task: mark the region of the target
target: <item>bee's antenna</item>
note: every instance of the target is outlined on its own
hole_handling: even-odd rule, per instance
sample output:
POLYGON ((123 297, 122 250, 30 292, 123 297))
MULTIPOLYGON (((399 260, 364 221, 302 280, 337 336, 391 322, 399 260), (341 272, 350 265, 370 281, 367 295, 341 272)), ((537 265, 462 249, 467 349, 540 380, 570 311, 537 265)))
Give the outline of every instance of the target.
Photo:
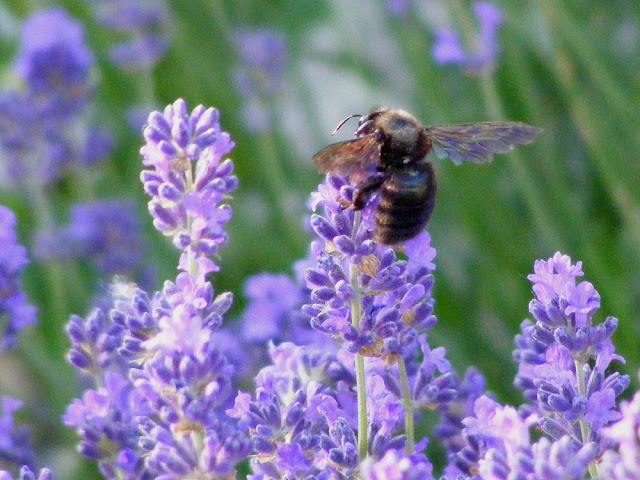
POLYGON ((356 114, 346 117, 343 121, 342 120, 332 133, 331 136, 335 135, 342 126, 349 120, 356 117, 362 118, 363 115, 359 114, 356 114))

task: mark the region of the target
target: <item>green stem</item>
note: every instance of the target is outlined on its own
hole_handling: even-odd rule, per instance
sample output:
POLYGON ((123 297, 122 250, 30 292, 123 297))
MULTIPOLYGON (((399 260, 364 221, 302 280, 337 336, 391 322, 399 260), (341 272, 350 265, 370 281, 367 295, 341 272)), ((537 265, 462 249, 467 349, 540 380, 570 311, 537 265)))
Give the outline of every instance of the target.
MULTIPOLYGON (((366 399, 366 382, 364 362, 363 354, 357 353, 355 357, 356 378, 358 421, 358 451, 361 462, 368 456, 368 442, 367 437, 368 425, 366 399)), ((355 328, 358 328, 361 320, 361 294, 357 266, 351 263, 349 269, 351 285, 355 293, 351 303, 351 313, 352 323, 355 328)), ((354 220, 353 235, 355 238, 361 219, 361 211, 354 212, 354 220)))
MULTIPOLYGON (((585 363, 580 360, 574 358, 578 391, 579 395, 586 397, 586 388, 584 367, 585 363)), ((590 442, 591 429, 590 424, 584 421, 583 417, 580 417, 579 422, 583 446, 590 442)), ((599 472, 595 460, 589 463, 589 471, 591 478, 597 480, 599 477, 599 472)))
MULTIPOLYGON (((188 272, 191 276, 195 277, 197 273, 197 264, 195 256, 191 246, 187 248, 188 262, 188 272)), ((190 193, 193 192, 193 167, 190 163, 189 168, 185 169, 186 192, 190 193)), ((187 218, 187 231, 191 232, 193 220, 192 216, 188 215, 187 218)))
POLYGON ((398 362, 399 376, 402 384, 403 400, 403 405, 405 413, 405 431, 407 438, 406 452, 410 455, 414 455, 414 414, 413 401, 409 386, 407 373, 404 358, 400 355, 398 358, 398 362))
POLYGON ((366 402, 366 386, 364 362, 364 356, 358 353, 355 358, 356 366, 357 398, 358 420, 358 451, 361 462, 368 456, 368 443, 367 434, 368 426, 366 402))

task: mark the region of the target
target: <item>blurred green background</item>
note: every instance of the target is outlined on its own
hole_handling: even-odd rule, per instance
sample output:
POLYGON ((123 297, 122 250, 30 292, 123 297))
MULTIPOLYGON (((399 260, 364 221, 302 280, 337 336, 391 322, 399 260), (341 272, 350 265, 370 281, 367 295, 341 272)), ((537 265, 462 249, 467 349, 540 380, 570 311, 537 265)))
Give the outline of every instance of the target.
MULTIPOLYGON (((236 297, 232 318, 242 312, 244 280, 257 272, 291 273, 292 262, 306 256, 310 237, 304 227, 308 194, 323 180, 310 163, 313 153, 334 140, 329 134, 343 117, 382 105, 406 108, 429 126, 499 119, 524 121, 546 129, 538 141, 482 166, 437 162, 439 185, 437 207, 428 228, 437 252, 435 298, 438 323, 431 333, 430 346, 446 346, 449 359, 460 372, 474 364, 486 375, 489 387, 501 401, 520 404, 520 394, 511 386, 517 367, 510 357, 520 322, 527 317, 531 291, 527 278, 535 261, 561 251, 582 262, 585 276, 602 295, 602 308, 595 319, 611 315, 620 320, 614 343, 628 364, 613 364, 632 377, 632 389, 638 388, 636 373, 640 360, 640 160, 640 1, 585 2, 558 0, 495 3, 505 14, 499 33, 500 52, 493 72, 472 76, 454 65, 437 65, 432 56, 435 30, 455 27, 469 43, 477 24, 469 1, 407 0, 407 15, 394 15, 384 0, 173 1, 168 3, 173 18, 168 51, 157 66, 146 72, 123 72, 109 61, 107 50, 117 36, 96 22, 89 3, 81 0, 46 2, 6 0, 0 6, 0 61, 7 71, 13 66, 22 20, 35 11, 60 5, 85 25, 88 42, 97 59, 97 89, 90 120, 112 131, 116 147, 95 181, 94 198, 134 197, 152 247, 144 261, 157 267, 157 289, 163 280, 174 278, 178 251, 153 228, 140 182, 142 133, 127 127, 128 110, 144 101, 158 110, 181 96, 192 110, 198 103, 219 108, 223 130, 229 131, 237 145, 231 155, 241 184, 231 202, 235 214, 228 228, 231 242, 221 251, 222 270, 212 279, 218 290, 231 290, 236 297), (240 61, 232 39, 241 29, 267 29, 286 37, 288 59, 282 92, 261 98, 273 120, 267 130, 257 134, 246 127, 242 115, 244 99, 233 80, 240 61)), ((63 329, 70 313, 85 315, 97 291, 110 281, 99 277, 87 261, 57 265, 58 280, 52 280, 52 267, 32 261, 24 276, 24 288, 39 311, 39 325, 22 333, 17 350, 0 356, 0 393, 20 398, 27 404, 20 418, 33 427, 34 442, 49 464, 79 461, 72 449, 77 436, 59 423, 59 417, 77 392, 78 381, 64 358, 68 348, 63 329)), ((0 202, 16 211, 21 242, 29 249, 37 232, 27 193, 0 185, 0 202)), ((60 181, 49 194, 57 220, 66 223, 70 204, 84 200, 78 179, 71 176, 60 181)), ((354 124, 346 125, 336 139, 348 138, 354 124)))

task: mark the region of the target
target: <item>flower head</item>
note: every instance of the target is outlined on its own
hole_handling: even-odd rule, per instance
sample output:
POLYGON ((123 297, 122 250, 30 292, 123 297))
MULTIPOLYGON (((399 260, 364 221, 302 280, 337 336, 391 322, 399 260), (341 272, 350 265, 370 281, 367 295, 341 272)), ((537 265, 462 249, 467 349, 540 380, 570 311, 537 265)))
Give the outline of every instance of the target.
POLYGON ((115 32, 123 39, 112 45, 109 51, 109 55, 112 61, 125 71, 135 71, 149 69, 158 63, 169 47, 169 40, 168 36, 172 21, 169 8, 162 0, 148 0, 137 2, 129 2, 125 0, 90 0, 95 9, 95 14, 99 23, 106 28, 115 32))
POLYGON ((61 9, 36 12, 27 20, 23 29, 20 49, 15 64, 15 73, 21 82, 21 88, 0 92, 0 144, 3 148, 4 174, 12 183, 38 188, 63 176, 70 167, 86 166, 105 157, 111 148, 108 134, 103 130, 89 127, 81 116, 88 106, 94 91, 94 83, 91 74, 95 59, 86 44, 82 25, 71 18, 61 9))
POLYGON ((178 100, 161 112, 150 113, 144 133, 147 143, 141 150, 144 165, 151 168, 142 172, 141 176, 146 193, 152 197, 149 203, 149 209, 154 219, 154 226, 165 235, 171 237, 175 245, 184 252, 179 267, 184 270, 196 268, 201 276, 218 269, 209 258, 228 240, 222 226, 231 219, 231 209, 222 203, 226 196, 237 187, 237 178, 233 174, 233 163, 229 160, 222 160, 223 156, 230 152, 234 145, 228 133, 221 131, 218 111, 213 108, 196 107, 190 115, 183 100, 178 100))
POLYGON ((6 396, 0 397, 0 464, 7 467, 10 466, 15 467, 25 465, 32 465, 34 460, 34 454, 30 446, 29 437, 30 432, 28 428, 24 427, 17 427, 14 422, 14 413, 22 407, 22 402, 13 398, 6 396))
POLYGON ((474 3, 473 9, 479 24, 478 31, 475 37, 471 52, 465 50, 456 31, 452 29, 441 29, 435 33, 435 45, 433 49, 433 55, 436 62, 440 64, 456 64, 466 71, 473 74, 482 74, 493 69, 497 60, 499 48, 497 37, 498 26, 503 22, 502 12, 492 2, 479 1, 474 3))
POLYGON ((616 448, 606 452, 600 466, 601 477, 613 480, 640 480, 640 393, 636 392, 631 401, 620 403, 620 419, 603 430, 603 436, 616 443, 616 448))
POLYGON ((142 229, 140 220, 136 214, 135 205, 130 201, 113 200, 109 201, 98 201, 75 205, 71 209, 69 226, 59 227, 51 233, 41 233, 36 248, 39 258, 77 258, 90 260, 103 275, 109 277, 118 274, 128 274, 132 276, 141 271, 140 258, 143 251, 142 229))
POLYGON ((621 417, 615 406, 615 399, 629 384, 628 377, 614 372, 606 376, 605 371, 613 359, 625 361, 614 353, 611 337, 617 326, 617 319, 609 317, 602 324, 593 325, 592 319, 600 304, 599 294, 589 282, 584 281, 576 285, 576 278, 583 275, 580 261, 573 265, 569 257, 558 252, 546 261, 536 261, 533 274, 528 277, 532 282, 536 299, 531 301, 529 309, 536 320, 535 324, 527 320, 521 326, 522 334, 516 337, 517 349, 513 356, 519 363, 519 371, 514 383, 524 391, 529 404, 523 408, 523 412, 535 412, 540 415, 539 423, 543 430, 554 439, 559 439, 565 435, 581 438, 583 446, 594 440, 599 449, 606 449, 606 442, 601 442, 602 427, 621 417))
POLYGON ((285 342, 277 347, 270 345, 272 364, 263 368, 256 377, 256 387, 255 400, 248 394, 240 392, 236 398, 235 407, 226 411, 248 428, 252 438, 255 456, 252 461, 252 467, 255 473, 265 475, 269 478, 281 478, 287 475, 303 474, 302 479, 325 472, 335 475, 339 472, 346 475, 358 465, 358 458, 355 448, 354 418, 355 400, 352 390, 355 378, 353 372, 338 360, 335 355, 285 342))
POLYGON ((238 31, 235 38, 235 43, 241 62, 235 73, 235 82, 245 101, 243 115, 248 128, 257 133, 262 133, 268 128, 272 120, 268 105, 271 98, 281 93, 284 82, 284 74, 288 61, 286 41, 283 36, 267 30, 247 30, 238 31))
POLYGON ((17 340, 17 333, 23 328, 36 322, 36 308, 28 304, 26 295, 21 289, 21 274, 24 267, 28 262, 25 248, 17 243, 17 236, 15 231, 16 219, 12 211, 6 207, 0 205, 0 250, 0 352, 12 348, 17 340))
MULTIPOLYGON (((25 464, 20 470, 19 476, 15 480, 53 480, 52 472, 48 468, 44 468, 39 471, 37 475, 27 466, 25 464)), ((4 470, 0 470, 0 480, 14 480, 12 476, 8 472, 4 470)))
POLYGON ((322 210, 322 214, 312 214, 311 225, 318 238, 311 247, 317 265, 306 272, 307 285, 311 290, 311 303, 304 306, 303 311, 310 316, 313 328, 336 336, 351 352, 360 352, 367 356, 384 356, 388 354, 410 354, 418 349, 418 336, 436 323, 432 313, 434 302, 430 294, 434 282, 430 269, 435 252, 430 246, 430 237, 426 233, 417 237, 409 249, 409 261, 399 260, 391 247, 377 244, 373 239, 373 210, 377 199, 373 199, 361 213, 361 221, 352 209, 345 209, 341 206, 352 201, 354 187, 340 177, 328 177, 326 181, 312 197, 312 207, 322 210), (353 301, 359 302, 359 310, 352 311, 353 301), (352 316, 359 313, 359 319, 352 316))
POLYGON ((388 450, 383 457, 376 461, 371 456, 361 464, 361 475, 363 480, 429 480, 433 479, 432 471, 433 467, 427 458, 422 454, 410 456, 399 450, 388 450))
POLYGON ((46 111, 39 112, 58 117, 72 115, 82 108, 88 100, 91 92, 90 71, 94 63, 93 55, 84 42, 84 30, 80 24, 73 20, 62 10, 57 9, 35 13, 24 25, 21 45, 15 67, 17 75, 23 79, 27 85, 27 90, 40 99, 46 98, 46 111))

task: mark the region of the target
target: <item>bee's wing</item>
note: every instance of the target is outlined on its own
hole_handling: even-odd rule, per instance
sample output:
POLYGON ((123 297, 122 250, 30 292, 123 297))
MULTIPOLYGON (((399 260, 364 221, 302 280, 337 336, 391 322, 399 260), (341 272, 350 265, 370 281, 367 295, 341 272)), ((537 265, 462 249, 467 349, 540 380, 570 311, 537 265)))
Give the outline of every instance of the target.
POLYGON ((494 154, 499 154, 511 151, 516 144, 525 145, 531 143, 542 132, 540 128, 520 122, 500 121, 455 125, 439 127, 425 127, 424 132, 431 141, 434 153, 440 158, 449 157, 456 166, 465 161, 481 164, 491 161, 494 154))
POLYGON ((380 165, 380 152, 381 144, 377 133, 329 145, 317 153, 313 157, 313 162, 320 173, 330 173, 349 177, 353 183, 360 183, 376 171, 376 167, 380 165))

